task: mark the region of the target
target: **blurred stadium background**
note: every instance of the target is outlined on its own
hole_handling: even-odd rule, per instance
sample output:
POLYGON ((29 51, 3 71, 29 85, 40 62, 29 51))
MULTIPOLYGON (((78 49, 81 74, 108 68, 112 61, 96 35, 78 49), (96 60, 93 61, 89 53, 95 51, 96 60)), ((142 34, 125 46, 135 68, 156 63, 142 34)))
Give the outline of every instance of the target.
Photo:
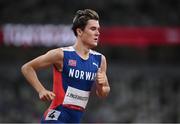
MULTIPOLYGON (((38 95, 35 91, 26 81, 21 74, 20 69, 24 63, 46 52, 50 49, 73 44, 73 35, 70 29, 73 16, 78 9, 90 8, 95 10, 100 14, 101 32, 101 36, 99 46, 95 49, 106 55, 108 64, 108 75, 111 88, 111 92, 107 99, 97 99, 93 93, 82 121, 83 122, 130 122, 134 123, 153 122, 159 123, 166 122, 180 122, 180 32, 180 0, 77 0, 11 0, 1 0, 0 3, 0 95, 0 122, 39 122, 41 116, 50 103, 43 103, 38 99, 38 95)), ((40 79, 47 88, 52 89, 52 69, 43 70, 38 72, 40 79)))

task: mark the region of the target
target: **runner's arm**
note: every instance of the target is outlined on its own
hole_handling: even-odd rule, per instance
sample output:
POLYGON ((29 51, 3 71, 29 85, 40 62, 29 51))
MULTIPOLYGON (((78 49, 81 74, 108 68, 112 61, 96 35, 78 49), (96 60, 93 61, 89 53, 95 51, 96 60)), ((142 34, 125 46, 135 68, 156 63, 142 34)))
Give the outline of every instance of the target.
POLYGON ((100 68, 99 68, 97 73, 96 88, 96 92, 97 96, 101 97, 105 97, 109 94, 110 90, 110 88, 108 80, 106 73, 107 67, 106 59, 104 55, 102 55, 102 60, 100 68))
POLYGON ((39 94, 40 99, 43 100, 52 100, 55 96, 55 94, 54 93, 49 91, 45 89, 41 82, 39 80, 37 76, 37 75, 36 71, 40 69, 46 68, 54 64, 55 65, 58 67, 60 67, 62 63, 63 55, 63 53, 61 49, 54 49, 49 51, 45 54, 38 57, 24 64, 21 69, 22 73, 27 80, 32 86, 39 94))

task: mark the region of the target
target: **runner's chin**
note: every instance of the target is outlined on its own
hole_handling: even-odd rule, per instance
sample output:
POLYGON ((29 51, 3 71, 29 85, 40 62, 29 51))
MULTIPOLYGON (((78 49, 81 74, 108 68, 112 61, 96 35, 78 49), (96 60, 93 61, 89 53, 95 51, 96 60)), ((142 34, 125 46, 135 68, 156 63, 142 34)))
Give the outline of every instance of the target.
POLYGON ((98 41, 97 40, 93 40, 93 42, 91 44, 91 48, 93 48, 97 46, 98 45, 98 41))

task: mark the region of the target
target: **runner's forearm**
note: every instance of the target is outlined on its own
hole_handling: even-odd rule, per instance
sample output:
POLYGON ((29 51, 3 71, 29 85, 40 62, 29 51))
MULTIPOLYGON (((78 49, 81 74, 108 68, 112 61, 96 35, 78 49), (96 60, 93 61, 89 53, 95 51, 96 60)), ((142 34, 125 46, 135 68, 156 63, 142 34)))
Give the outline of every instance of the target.
POLYGON ((22 66, 21 70, 23 74, 26 79, 33 87, 38 93, 45 89, 44 87, 40 82, 34 69, 26 64, 22 66))

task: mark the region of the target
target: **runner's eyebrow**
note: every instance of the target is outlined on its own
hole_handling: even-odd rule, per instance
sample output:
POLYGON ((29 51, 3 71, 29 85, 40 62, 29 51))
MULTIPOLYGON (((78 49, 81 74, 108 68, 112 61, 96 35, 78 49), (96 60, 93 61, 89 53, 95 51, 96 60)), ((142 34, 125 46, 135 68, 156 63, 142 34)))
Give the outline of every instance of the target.
POLYGON ((99 27, 94 26, 90 27, 90 29, 96 29, 100 30, 100 27, 99 27))

